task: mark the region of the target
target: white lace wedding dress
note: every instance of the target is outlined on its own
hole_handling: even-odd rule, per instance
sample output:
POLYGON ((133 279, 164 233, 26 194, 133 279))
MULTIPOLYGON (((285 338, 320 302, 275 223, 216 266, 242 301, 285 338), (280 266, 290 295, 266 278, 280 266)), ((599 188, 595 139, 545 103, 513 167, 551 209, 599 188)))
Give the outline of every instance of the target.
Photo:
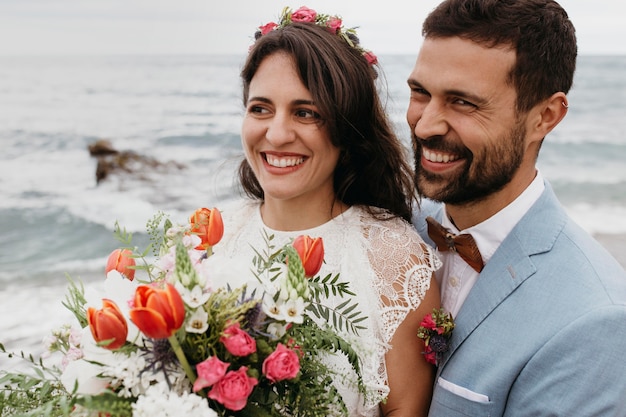
MULTIPOLYGON (((425 244, 409 223, 400 219, 376 220, 362 208, 354 206, 325 224, 311 229, 294 232, 285 232, 273 230, 265 226, 261 217, 259 203, 246 202, 230 208, 226 207, 221 209, 225 230, 223 239, 214 247, 214 253, 210 260, 211 281, 214 287, 224 287, 228 284, 233 288, 246 284, 253 288, 259 284, 250 271, 255 253, 253 249, 262 250, 266 248, 262 230, 274 235, 274 243, 276 250, 299 235, 304 234, 314 237, 322 237, 325 251, 325 261, 320 272, 321 276, 340 273, 340 280, 350 284, 350 289, 357 294, 353 300, 358 302, 360 311, 368 318, 362 324, 367 328, 359 331, 358 337, 350 333, 342 334, 360 354, 363 376, 368 392, 375 393, 364 400, 352 383, 355 376, 346 358, 336 355, 328 358, 328 362, 337 372, 336 384, 352 416, 379 416, 378 403, 388 394, 387 375, 384 357, 395 331, 409 312, 417 308, 429 287, 432 273, 441 265, 433 250, 425 244), (233 273, 236 268, 240 273, 233 273)), ((337 304, 346 300, 338 297, 337 304)))

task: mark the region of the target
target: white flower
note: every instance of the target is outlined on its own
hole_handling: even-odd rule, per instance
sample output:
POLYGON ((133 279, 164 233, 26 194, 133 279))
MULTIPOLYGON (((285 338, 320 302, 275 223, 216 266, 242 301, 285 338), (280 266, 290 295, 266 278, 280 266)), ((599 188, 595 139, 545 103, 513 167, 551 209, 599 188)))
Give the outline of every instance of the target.
POLYGON ((165 380, 162 372, 154 373, 145 370, 146 366, 145 358, 137 352, 132 352, 128 354, 120 353, 115 353, 116 362, 102 369, 103 376, 109 377, 111 386, 120 388, 119 396, 126 397, 137 396, 145 392, 151 383, 165 380))
POLYGON ((205 308, 200 307, 193 312, 186 322, 185 330, 190 333, 204 333, 208 328, 208 313, 203 309, 205 308))
POLYGON ((136 402, 132 405, 133 413, 133 417, 176 417, 180 416, 193 417, 217 417, 217 413, 209 408, 207 400, 197 395, 185 392, 180 395, 169 390, 165 381, 160 383, 150 386, 144 395, 140 396, 136 402))
POLYGON ((284 313, 287 317, 286 321, 288 322, 301 324, 303 321, 303 316, 305 312, 305 308, 309 305, 300 297, 294 298, 287 300, 283 305, 284 313))
POLYGON ((196 285, 190 290, 179 282, 175 282, 175 287, 181 296, 183 300, 190 308, 194 309, 199 307, 206 303, 210 297, 210 292, 205 292, 201 286, 196 285))
POLYGON ((273 298, 266 296, 263 300, 262 308, 265 314, 277 320, 292 323, 296 323, 300 324, 303 323, 303 316, 305 312, 305 308, 309 305, 301 297, 297 297, 294 299, 290 299, 284 300, 280 299, 274 302, 273 298))
POLYGON ((281 321, 285 321, 286 318, 283 316, 283 312, 281 308, 280 304, 275 302, 272 297, 264 296, 262 304, 262 309, 265 314, 277 320, 281 321))
POLYGON ((283 337, 286 333, 287 329, 289 325, 288 323, 282 324, 277 322, 273 322, 269 324, 267 328, 267 332, 271 335, 274 340, 279 339, 283 337))

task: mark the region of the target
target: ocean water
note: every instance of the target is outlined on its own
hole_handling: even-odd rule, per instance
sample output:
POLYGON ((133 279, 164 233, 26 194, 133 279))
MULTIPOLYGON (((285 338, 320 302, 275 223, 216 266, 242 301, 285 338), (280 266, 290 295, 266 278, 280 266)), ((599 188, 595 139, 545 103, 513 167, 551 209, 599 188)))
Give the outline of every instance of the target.
MULTIPOLYGON (((243 112, 238 75, 243 56, 103 56, 97 57, 0 57, 0 273, 0 342, 10 349, 37 353, 48 330, 72 318, 62 306, 68 275, 97 287, 104 278, 104 263, 109 252, 119 245, 112 232, 117 222, 135 235, 136 244, 145 243, 145 223, 158 211, 167 212, 174 221, 182 221, 199 206, 216 207, 237 196, 233 177, 241 157, 239 131, 243 112), (115 176, 97 184, 95 178, 96 160, 88 154, 88 145, 99 139, 109 139, 116 149, 132 151, 165 162, 173 161, 184 167, 145 172, 136 176, 115 176)), ((626 56, 599 57, 583 56, 579 61, 574 87, 569 96, 570 110, 563 122, 545 140, 538 165, 572 216, 591 233, 623 240, 626 230, 626 56)), ((408 142, 405 114, 409 91, 405 81, 414 63, 414 56, 381 56, 381 83, 386 83, 385 102, 400 136, 408 142)))

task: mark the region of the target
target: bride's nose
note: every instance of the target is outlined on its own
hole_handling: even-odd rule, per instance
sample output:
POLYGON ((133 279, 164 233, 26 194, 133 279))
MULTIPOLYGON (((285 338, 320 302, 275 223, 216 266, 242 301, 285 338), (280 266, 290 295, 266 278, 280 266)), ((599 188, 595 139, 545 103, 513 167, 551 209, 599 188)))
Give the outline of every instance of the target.
POLYGON ((293 123, 291 119, 288 115, 276 114, 270 121, 267 128, 265 136, 267 141, 271 143, 272 145, 277 147, 294 141, 296 137, 295 131, 293 127, 293 123))

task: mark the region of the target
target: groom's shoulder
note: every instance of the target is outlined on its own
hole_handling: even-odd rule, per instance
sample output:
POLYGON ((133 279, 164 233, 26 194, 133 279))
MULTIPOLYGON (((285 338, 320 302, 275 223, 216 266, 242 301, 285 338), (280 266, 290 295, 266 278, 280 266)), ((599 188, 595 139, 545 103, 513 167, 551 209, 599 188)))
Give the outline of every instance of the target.
POLYGON ((413 212, 412 221, 413 226, 426 242, 432 245, 433 244, 427 233, 427 228, 426 217, 431 216, 440 221, 441 219, 441 213, 443 209, 443 203, 438 202, 423 197, 419 202, 419 204, 413 212))
POLYGON ((443 203, 432 200, 425 198, 419 199, 419 203, 413 212, 412 222, 415 226, 418 223, 425 223, 426 217, 430 216, 434 217, 438 219, 443 208, 443 203))

